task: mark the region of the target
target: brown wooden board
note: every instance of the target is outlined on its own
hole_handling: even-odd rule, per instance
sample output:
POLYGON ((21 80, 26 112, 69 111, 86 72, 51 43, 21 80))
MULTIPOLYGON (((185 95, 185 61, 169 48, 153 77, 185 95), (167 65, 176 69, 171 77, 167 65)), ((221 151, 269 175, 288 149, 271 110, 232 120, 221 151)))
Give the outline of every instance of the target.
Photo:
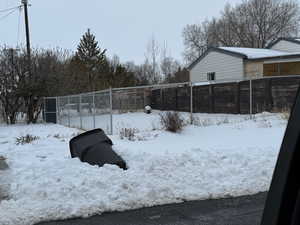
POLYGON ((177 93, 177 105, 178 111, 189 112, 190 112, 190 87, 179 87, 177 93))
POLYGON ((243 114, 248 114, 250 111, 250 100, 249 85, 249 81, 243 81, 241 82, 240 83, 240 113, 243 114))
POLYGON ((151 97, 151 107, 154 109, 160 110, 161 109, 160 102, 160 89, 155 89, 157 90, 152 90, 151 97))
POLYGON ((290 110, 293 104, 294 100, 296 96, 297 90, 299 86, 299 83, 300 79, 298 78, 272 78, 272 82, 271 89, 273 101, 273 110, 276 111, 281 111, 290 110))
POLYGON ((163 89, 163 97, 164 95, 163 99, 164 103, 163 101, 163 110, 177 110, 176 107, 177 96, 176 95, 176 88, 166 88, 168 89, 163 89))
POLYGON ((264 80, 253 80, 252 83, 252 104, 253 108, 252 111, 253 113, 257 113, 261 112, 266 111, 267 105, 266 107, 265 84, 264 80))
POLYGON ((204 85, 206 86, 197 86, 193 87, 193 112, 197 113, 198 112, 205 113, 209 113, 210 111, 210 106, 209 89, 209 85, 204 85))
POLYGON ((225 84, 218 84, 214 85, 214 109, 215 113, 236 113, 236 98, 237 96, 235 92, 234 93, 235 83, 227 83, 225 84))
MULTIPOLYGON (((250 114, 250 96, 249 81, 242 81, 239 82, 215 84, 193 87, 193 112, 198 113, 232 113, 250 114)), ((285 77, 259 79, 252 80, 252 113, 258 113, 266 111, 285 111, 290 109, 294 101, 295 96, 300 83, 300 77, 294 77, 289 76, 285 77)), ((173 110, 190 112, 190 87, 178 87, 159 90, 153 90, 151 93, 151 104, 152 108, 160 110, 173 110)))

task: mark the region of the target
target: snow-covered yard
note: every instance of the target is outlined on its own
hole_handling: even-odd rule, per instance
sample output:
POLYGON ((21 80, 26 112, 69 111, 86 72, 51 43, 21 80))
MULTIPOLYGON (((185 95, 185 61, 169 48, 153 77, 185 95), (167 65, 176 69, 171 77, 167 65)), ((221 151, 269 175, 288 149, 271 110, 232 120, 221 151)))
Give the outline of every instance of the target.
MULTIPOLYGON (((198 114, 196 122, 198 126, 187 125, 179 135, 163 131, 160 128, 158 112, 152 114, 136 113, 123 114, 114 116, 114 128, 116 135, 122 127, 138 128, 137 141, 121 140, 118 135, 110 136, 114 143, 114 148, 127 162, 129 168, 126 172, 113 165, 106 165, 101 168, 82 163, 77 159, 71 159, 69 152, 68 140, 82 131, 72 128, 68 128, 58 125, 32 125, 0 126, 0 155, 5 156, 11 169, 1 173, 2 182, 10 183, 10 199, 0 202, 0 225, 30 225, 41 221, 77 217, 84 217, 108 211, 118 211, 162 204, 179 202, 189 200, 195 200, 254 194, 268 189, 273 170, 286 125, 286 121, 278 114, 271 114, 267 113, 256 115, 255 120, 249 120, 249 116, 229 115, 198 114), (40 137, 30 144, 16 145, 16 137, 28 134, 40 137)), ((182 114, 187 119, 189 114, 182 114)))

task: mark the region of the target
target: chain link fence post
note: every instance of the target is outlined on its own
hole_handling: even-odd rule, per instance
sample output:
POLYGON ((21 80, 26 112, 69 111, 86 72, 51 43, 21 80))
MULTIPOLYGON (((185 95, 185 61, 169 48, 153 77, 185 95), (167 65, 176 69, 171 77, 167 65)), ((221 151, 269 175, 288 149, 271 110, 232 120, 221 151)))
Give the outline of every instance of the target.
POLYGON ((79 109, 80 123, 80 129, 82 129, 82 96, 80 93, 79 98, 79 109))
POLYGON ((56 97, 56 115, 57 119, 56 117, 56 123, 59 124, 60 124, 60 119, 59 110, 60 112, 59 107, 59 97, 56 97))
POLYGON ((68 114, 68 126, 71 127, 71 123, 70 112, 70 96, 66 97, 68 98, 67 104, 68 114))
POLYGON ((190 122, 192 126, 193 123, 193 84, 194 83, 190 82, 190 122))
POLYGON ((146 89, 143 89, 143 109, 144 109, 146 105, 146 102, 145 97, 146 99, 145 95, 146 89))
POLYGON ((95 100, 95 92, 93 92, 93 104, 92 102, 93 106, 93 127, 95 130, 96 126, 96 119, 95 112, 96 114, 95 100))
POLYGON ((113 98, 112 100, 113 96, 113 90, 110 86, 109 92, 110 98, 110 129, 111 127, 110 132, 110 134, 113 135, 113 98))
POLYGON ((135 106, 134 108, 136 108, 133 110, 137 111, 138 107, 137 106, 137 97, 138 93, 137 95, 137 89, 135 89, 135 94, 134 92, 135 96, 135 104, 134 102, 135 106))
POLYGON ((252 77, 250 77, 249 84, 249 99, 250 97, 249 101, 249 105, 250 119, 254 118, 253 117, 253 97, 252 82, 252 77))
POLYGON ((45 125, 46 121, 46 99, 48 98, 44 97, 43 100, 43 105, 44 103, 43 110, 44 110, 43 113, 43 122, 45 125))

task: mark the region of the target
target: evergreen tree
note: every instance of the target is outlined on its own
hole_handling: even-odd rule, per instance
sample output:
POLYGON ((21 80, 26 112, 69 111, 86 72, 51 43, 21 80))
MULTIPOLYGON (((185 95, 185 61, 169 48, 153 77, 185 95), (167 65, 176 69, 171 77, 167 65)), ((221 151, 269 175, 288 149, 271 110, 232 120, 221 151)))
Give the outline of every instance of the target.
POLYGON ((95 83, 97 76, 101 74, 101 72, 107 63, 106 54, 105 56, 106 48, 102 51, 98 45, 98 43, 96 40, 95 35, 90 32, 89 28, 86 33, 83 35, 77 48, 76 56, 76 61, 84 67, 87 75, 88 77, 88 90, 93 92, 96 88, 95 83))

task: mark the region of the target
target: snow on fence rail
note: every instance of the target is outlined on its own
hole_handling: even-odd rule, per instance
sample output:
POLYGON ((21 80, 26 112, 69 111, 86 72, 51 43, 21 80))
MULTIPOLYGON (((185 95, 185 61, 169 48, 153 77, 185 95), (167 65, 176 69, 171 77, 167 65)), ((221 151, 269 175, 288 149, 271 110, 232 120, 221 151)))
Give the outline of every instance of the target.
POLYGON ((256 78, 239 80, 219 80, 207 82, 191 83, 188 82, 180 83, 142 86, 110 89, 75 95, 45 98, 45 106, 44 111, 46 122, 56 122, 66 126, 79 128, 88 130, 98 127, 102 128, 109 134, 113 134, 113 114, 132 112, 143 110, 146 105, 151 105, 152 109, 163 110, 183 111, 192 113, 221 113, 248 114, 259 113, 265 111, 281 111, 290 109, 299 86, 300 80, 300 75, 294 76, 284 76, 256 78))

